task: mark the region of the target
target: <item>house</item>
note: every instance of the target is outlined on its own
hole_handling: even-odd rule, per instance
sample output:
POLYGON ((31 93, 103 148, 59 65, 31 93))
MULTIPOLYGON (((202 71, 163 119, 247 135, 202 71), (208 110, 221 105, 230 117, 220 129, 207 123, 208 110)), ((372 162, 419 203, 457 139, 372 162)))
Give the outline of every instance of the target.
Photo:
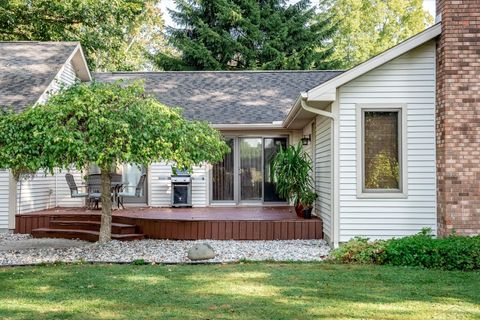
MULTIPOLYGON (((313 212, 322 219, 325 239, 336 245, 358 235, 378 239, 411 235, 428 226, 440 236, 454 231, 463 234, 477 234, 480 230, 480 135, 479 130, 480 72, 480 4, 476 1, 442 0, 437 3, 437 24, 352 69, 343 71, 164 72, 138 72, 96 73, 91 76, 98 81, 132 80, 143 79, 147 90, 166 105, 183 107, 185 117, 208 121, 223 133, 232 150, 221 163, 193 168, 192 206, 271 206, 283 203, 276 195, 269 171, 268 162, 278 145, 295 144, 301 140, 314 163, 315 188, 319 196, 313 212)), ((57 179, 53 188, 47 177, 24 182, 22 193, 12 185, 8 190, 8 172, 2 175, 0 221, 6 229, 6 211, 12 215, 16 200, 20 203, 16 210, 33 210, 53 204, 44 194, 58 195, 53 205, 74 205, 65 196, 64 184, 57 179)), ((171 168, 168 164, 157 163, 143 169, 147 174, 147 196, 140 201, 147 206, 170 206, 171 188, 170 182, 171 168)), ((84 81, 90 80, 79 57, 76 64, 71 60, 76 77, 84 81)), ((135 167, 125 165, 121 170, 126 178, 134 182, 141 172, 135 167)), ((64 63, 57 70, 64 70, 70 56, 64 55, 64 63)), ((29 43, 16 43, 19 52, 27 52, 21 47, 29 43)), ((53 79, 62 79, 58 71, 53 79)), ((5 104, 4 98, 0 96, 0 104, 5 104)), ((45 49, 54 44, 44 43, 45 49)))
MULTIPOLYGON (((42 103, 63 86, 71 85, 76 81, 91 81, 91 76, 79 43, 65 42, 0 42, 0 106, 7 106, 18 112, 22 111, 28 106, 42 103)), ((37 173, 34 178, 15 183, 8 171, 0 169, 0 231, 10 230, 14 229, 15 217, 16 213, 35 211, 60 205, 81 205, 81 202, 70 198, 70 193, 64 177, 65 173, 59 172, 53 176, 46 176, 41 172, 37 173)), ((78 180, 81 176, 76 173, 78 180)))

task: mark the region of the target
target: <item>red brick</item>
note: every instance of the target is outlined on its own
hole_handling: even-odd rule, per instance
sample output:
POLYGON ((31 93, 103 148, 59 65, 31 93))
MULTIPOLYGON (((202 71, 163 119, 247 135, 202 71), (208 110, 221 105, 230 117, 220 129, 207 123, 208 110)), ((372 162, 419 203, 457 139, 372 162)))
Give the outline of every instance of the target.
POLYGON ((439 235, 445 235, 450 233, 454 230, 461 234, 480 234, 480 161, 479 157, 480 143, 480 62, 480 0, 437 0, 437 14, 441 12, 442 22, 442 35, 437 39, 436 112, 437 164, 437 210, 439 235))

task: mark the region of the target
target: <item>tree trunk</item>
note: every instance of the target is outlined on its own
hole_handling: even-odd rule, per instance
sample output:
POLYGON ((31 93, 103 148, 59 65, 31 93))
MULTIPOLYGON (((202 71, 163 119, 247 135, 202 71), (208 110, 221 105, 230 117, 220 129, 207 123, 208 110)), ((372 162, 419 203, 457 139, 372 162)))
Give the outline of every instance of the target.
POLYGON ((99 238, 99 243, 105 243, 111 240, 112 209, 111 188, 111 183, 110 168, 101 168, 101 203, 102 209, 101 224, 99 238))

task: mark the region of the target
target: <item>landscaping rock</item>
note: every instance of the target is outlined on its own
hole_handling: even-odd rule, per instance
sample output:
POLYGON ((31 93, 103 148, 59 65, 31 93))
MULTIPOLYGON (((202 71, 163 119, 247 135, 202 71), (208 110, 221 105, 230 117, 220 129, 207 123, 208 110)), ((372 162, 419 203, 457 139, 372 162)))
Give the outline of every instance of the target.
POLYGON ((188 258, 193 261, 200 260, 206 260, 215 258, 215 253, 213 249, 209 244, 205 243, 200 243, 191 247, 188 252, 188 258))
POLYGON ((0 265, 35 264, 57 262, 77 262, 81 261, 88 262, 130 263, 139 259, 149 263, 183 263, 196 262, 189 259, 186 254, 191 247, 200 244, 208 244, 214 249, 215 257, 207 262, 225 263, 248 260, 253 261, 323 261, 329 253, 330 248, 324 240, 279 240, 259 241, 209 240, 186 241, 178 240, 157 240, 149 239, 125 242, 113 240, 105 244, 93 243, 86 243, 80 246, 60 247, 52 245, 34 249, 20 248, 22 243, 31 240, 35 241, 40 239, 32 239, 29 235, 11 234, 0 234, 0 248, 6 248, 8 243, 18 242, 18 248, 8 248, 0 253, 0 265))

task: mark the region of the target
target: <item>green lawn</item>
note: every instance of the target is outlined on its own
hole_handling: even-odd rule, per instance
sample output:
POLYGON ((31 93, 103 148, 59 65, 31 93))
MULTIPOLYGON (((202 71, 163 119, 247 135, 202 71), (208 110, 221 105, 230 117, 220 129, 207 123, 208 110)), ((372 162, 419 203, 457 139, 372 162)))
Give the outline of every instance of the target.
POLYGON ((160 266, 104 265, 72 265, 0 268, 0 319, 224 319, 310 319, 314 318, 347 319, 480 319, 480 273, 450 272, 375 266, 355 266, 308 263, 247 263, 228 265, 182 265, 160 266))

